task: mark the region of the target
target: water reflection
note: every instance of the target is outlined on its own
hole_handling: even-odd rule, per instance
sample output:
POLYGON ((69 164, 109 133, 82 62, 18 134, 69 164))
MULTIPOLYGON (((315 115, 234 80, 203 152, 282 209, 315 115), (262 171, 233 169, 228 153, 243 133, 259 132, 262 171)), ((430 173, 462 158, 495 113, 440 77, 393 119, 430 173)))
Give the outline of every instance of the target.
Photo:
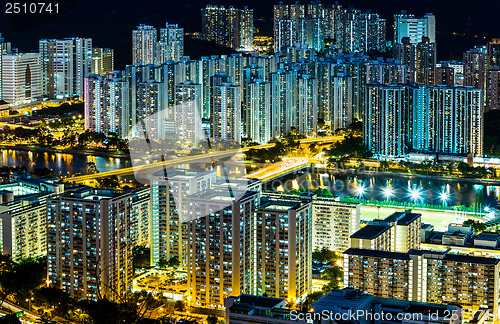
POLYGON ((82 173, 86 172, 88 162, 92 162, 96 163, 97 169, 102 172, 106 171, 110 171, 127 167, 131 167, 131 163, 129 159, 119 158, 93 156, 89 155, 77 155, 57 153, 22 151, 7 149, 2 149, 0 156, 0 166, 5 166, 12 167, 16 166, 20 167, 25 166, 30 172, 37 168, 48 168, 54 170, 55 174, 67 176, 77 173, 82 173))
POLYGON ((329 189, 333 193, 343 198, 347 196, 369 200, 407 202, 423 204, 451 206, 460 205, 468 206, 476 204, 483 206, 494 207, 498 206, 500 190, 499 185, 486 185, 473 180, 458 179, 430 178, 422 176, 411 176, 411 178, 395 175, 348 174, 328 172, 309 172, 302 175, 292 175, 274 181, 266 185, 268 189, 276 190, 280 185, 286 191, 295 189, 293 184, 297 183, 300 188, 307 191, 311 191, 320 187, 329 189))

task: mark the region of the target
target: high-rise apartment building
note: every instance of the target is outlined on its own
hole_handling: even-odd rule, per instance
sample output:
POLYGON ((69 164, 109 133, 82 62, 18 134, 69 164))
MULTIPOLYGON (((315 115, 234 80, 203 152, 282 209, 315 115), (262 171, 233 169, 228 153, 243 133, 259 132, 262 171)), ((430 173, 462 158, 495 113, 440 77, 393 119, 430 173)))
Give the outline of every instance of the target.
POLYGON ((141 126, 135 129, 142 134, 146 133, 153 138, 160 139, 165 139, 167 130, 166 126, 167 114, 164 91, 164 84, 153 79, 146 80, 148 81, 138 83, 137 88, 136 120, 137 124, 141 126))
POLYGON ((144 24, 140 24, 136 29, 132 31, 132 64, 146 65, 151 64, 155 64, 156 60, 158 41, 158 31, 156 27, 149 25, 144 24))
POLYGON ((256 278, 254 272, 257 265, 255 261, 255 219, 254 215, 258 201, 258 193, 253 191, 241 192, 236 189, 232 191, 233 197, 229 196, 227 191, 210 189, 201 193, 195 194, 189 197, 190 211, 190 220, 188 226, 188 285, 191 292, 191 306, 220 309, 224 308, 224 299, 245 292, 250 293, 255 287, 256 278))
POLYGON ((155 59, 157 40, 157 30, 155 27, 148 25, 142 24, 138 26, 137 25, 137 29, 132 31, 132 64, 155 64, 155 59))
POLYGON ((249 137, 255 142, 262 144, 268 143, 271 139, 271 85, 260 79, 256 79, 254 82, 250 83, 250 89, 249 93, 250 101, 250 128, 249 137))
POLYGON ((92 48, 92 74, 105 75, 113 71, 114 71, 114 50, 109 48, 92 48))
POLYGON ((320 250, 324 248, 334 251, 343 252, 350 247, 350 236, 360 228, 360 204, 354 204, 341 202, 336 198, 314 196, 312 202, 312 223, 313 237, 312 242, 313 250, 320 250))
POLYGON ((274 23, 274 48, 275 52, 280 52, 293 47, 297 44, 305 44, 310 48, 316 51, 323 51, 325 40, 325 34, 332 35, 333 19, 333 12, 331 7, 326 7, 320 3, 313 1, 308 6, 298 3, 288 5, 281 2, 274 6, 274 13, 273 17, 274 23))
POLYGON ((22 175, 13 182, 0 184, 0 190, 7 194, 8 199, 2 199, 4 204, 0 209, 0 227, 1 235, 0 240, 2 253, 11 255, 13 260, 17 261, 28 258, 36 258, 46 255, 47 251, 47 233, 46 200, 64 192, 64 184, 59 182, 55 178, 33 179, 22 175))
POLYGON ((382 156, 403 156, 412 150, 424 152, 436 152, 458 154, 465 154, 472 153, 479 156, 483 155, 483 90, 470 87, 454 87, 440 86, 430 87, 412 84, 406 85, 390 85, 372 84, 367 86, 366 101, 364 121, 364 137, 366 145, 373 152, 382 156))
POLYGON ((500 66, 492 66, 488 72, 487 79, 487 95, 486 110, 500 109, 500 66))
POLYGON ((2 77, 2 56, 11 53, 11 43, 9 42, 5 42, 4 38, 2 36, 0 32, 0 99, 4 98, 3 97, 2 77))
POLYGON ((407 133, 406 129, 407 111, 405 108, 405 90, 403 86, 393 85, 371 84, 367 86, 364 119, 363 123, 365 143, 368 149, 375 153, 384 156, 403 156, 408 150, 406 146, 407 141, 406 139, 407 133))
POLYGON ((188 260, 188 252, 187 233, 190 209, 188 206, 188 196, 210 188, 211 184, 215 182, 215 172, 211 172, 199 170, 176 169, 150 175, 151 201, 151 213, 150 217, 151 231, 149 236, 151 241, 151 264, 156 266, 161 259, 169 260, 175 256, 181 263, 181 268, 186 269, 188 260))
MULTIPOLYGON (((298 81, 298 124, 296 128, 299 134, 303 134, 309 137, 316 137, 318 125, 317 126, 318 116, 318 80, 307 74, 302 74, 298 81)), ((295 119, 293 115, 292 121, 295 119)))
POLYGON ((160 29, 159 41, 157 45, 156 52, 156 64, 162 64, 168 61, 179 61, 183 58, 184 54, 184 29, 176 24, 169 24, 167 23, 165 28, 160 29))
MULTIPOLYGON (((313 112, 315 104, 317 113, 317 98, 311 98, 315 91, 317 95, 317 86, 315 86, 315 80, 309 75, 302 78, 302 71, 298 68, 289 71, 279 68, 269 75, 271 86, 271 137, 277 138, 281 136, 287 136, 291 131, 293 126, 296 130, 299 125, 299 106, 299 95, 303 99, 302 108, 309 100, 311 104, 310 111, 313 112), (299 88, 299 78, 302 79, 299 88)), ((308 122, 305 119, 303 126, 308 122)))
POLYGON ((2 99, 10 104, 14 106, 29 103, 41 99, 42 91, 40 57, 38 53, 15 53, 11 54, 2 55, 1 62, 2 60, 1 66, 2 72, 0 76, 2 80, 0 84, 2 87, 2 99))
POLYGON ((127 137, 129 132, 130 100, 130 93, 129 84, 117 73, 106 76, 93 75, 85 79, 84 113, 85 117, 85 129, 106 134, 115 133, 122 137, 127 137))
POLYGON ((428 37, 430 43, 436 43, 436 22, 435 17, 432 13, 428 13, 422 18, 417 18, 412 14, 407 14, 404 10, 399 14, 394 14, 394 43, 402 43, 403 38, 408 37, 411 44, 416 45, 422 41, 422 37, 428 37))
POLYGON ((444 62, 440 62, 436 64, 436 69, 450 69, 454 72, 445 72, 446 75, 450 75, 453 74, 453 79, 448 81, 443 81, 443 70, 436 70, 436 85, 445 84, 449 86, 456 86, 454 87, 464 86, 464 63, 456 61, 446 61, 444 62))
POLYGON ((356 52, 367 52, 371 50, 380 51, 384 51, 386 47, 386 20, 380 18, 378 14, 369 12, 363 13, 358 9, 352 8, 338 8, 335 12, 335 30, 336 50, 341 53, 356 52))
POLYGON ((207 5, 202 11, 202 35, 205 40, 229 47, 241 51, 253 51, 253 10, 246 7, 243 9, 238 9, 232 6, 227 7, 215 5, 207 5))
POLYGON ((42 88, 42 96, 45 97, 61 99, 76 96, 80 98, 84 98, 84 78, 92 74, 92 39, 88 38, 65 38, 63 39, 43 39, 39 41, 39 51, 41 68, 42 88))
POLYGON ((488 59, 487 52, 485 47, 477 47, 470 50, 463 54, 464 70, 464 86, 471 86, 477 88, 485 89, 486 85, 487 72, 489 68, 489 64, 488 59))
POLYGON ((132 192, 132 204, 130 225, 131 229, 131 239, 133 246, 146 246, 150 247, 151 243, 151 239, 150 235, 151 229, 150 220, 150 207, 151 195, 150 188, 144 187, 143 188, 136 190, 132 192))
POLYGON ((417 59, 416 50, 416 46, 411 43, 409 36, 402 39, 401 43, 395 43, 392 48, 393 52, 393 59, 400 61, 407 66, 407 75, 406 82, 411 82, 409 83, 415 82, 416 78, 416 57, 417 59))
POLYGON ((310 199, 300 199, 283 196, 263 198, 256 211, 256 218, 255 222, 256 236, 255 267, 256 287, 255 294, 288 299, 293 303, 310 291, 312 280, 311 266, 312 262, 312 216, 310 199))
POLYGON ((200 84, 196 84, 191 81, 186 81, 177 85, 176 85, 175 108, 174 116, 175 123, 178 127, 177 136, 180 141, 186 145, 193 147, 202 140, 203 136, 201 127, 202 123, 202 90, 200 84))
POLYGON ((215 76, 211 78, 211 110, 210 114, 211 128, 211 132, 210 137, 212 141, 219 142, 241 143, 241 88, 232 84, 229 77, 224 73, 215 76))
POLYGON ((403 64, 399 61, 391 59, 386 60, 378 59, 373 61, 369 61, 366 67, 366 83, 378 83, 390 85, 404 83, 407 78, 408 71, 408 67, 403 64))
POLYGON ((455 86, 455 70, 451 67, 444 66, 436 67, 435 74, 435 85, 444 85, 452 87, 455 86))
POLYGON ((56 286, 68 293, 72 298, 94 300, 105 297, 113 300, 120 297, 131 288, 133 275, 132 262, 132 247, 131 216, 134 202, 131 193, 121 192, 105 189, 96 189, 87 187, 49 199, 47 203, 47 228, 48 284, 56 286))
POLYGON ((352 123, 353 115, 353 83, 353 78, 342 73, 338 73, 333 79, 333 102, 331 115, 331 128, 333 132, 337 130, 342 128, 346 128, 352 123))
POLYGON ((416 55, 415 63, 416 79, 415 77, 416 83, 432 86, 436 84, 436 79, 435 73, 437 57, 437 50, 436 43, 431 43, 427 37, 424 37, 421 42, 417 44, 415 53, 416 55))
POLYGON ((500 66, 500 38, 493 38, 491 42, 488 43, 487 48, 487 52, 489 60, 489 66, 500 66))

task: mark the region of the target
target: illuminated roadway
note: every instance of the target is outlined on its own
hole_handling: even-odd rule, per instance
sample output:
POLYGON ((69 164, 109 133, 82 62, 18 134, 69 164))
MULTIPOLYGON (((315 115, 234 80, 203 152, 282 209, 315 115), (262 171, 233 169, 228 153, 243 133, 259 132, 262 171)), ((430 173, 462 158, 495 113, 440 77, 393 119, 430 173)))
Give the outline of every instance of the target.
MULTIPOLYGON (((94 180, 114 176, 122 176, 136 174, 139 172, 149 171, 150 174, 155 169, 159 169, 168 166, 173 166, 185 163, 194 163, 206 160, 208 158, 212 159, 215 158, 221 158, 239 153, 248 151, 251 149, 260 149, 273 147, 276 144, 272 143, 271 144, 267 144, 230 150, 219 152, 211 152, 193 156, 189 156, 171 160, 151 163, 117 170, 103 172, 94 174, 77 176, 76 177, 66 178, 66 181, 75 183, 88 184, 92 183, 94 180)), ((306 139, 299 140, 301 144, 309 144, 327 142, 332 142, 341 140, 344 137, 337 136, 332 137, 326 137, 306 139)))
POLYGON ((19 128, 19 127, 27 129, 36 129, 35 127, 20 125, 12 124, 1 122, 0 123, 0 127, 3 126, 7 126, 13 128, 19 128))
POLYGON ((297 170, 314 162, 306 158, 291 158, 281 162, 276 163, 252 173, 247 175, 247 178, 254 178, 262 180, 264 182, 272 179, 277 178, 292 171, 297 170))

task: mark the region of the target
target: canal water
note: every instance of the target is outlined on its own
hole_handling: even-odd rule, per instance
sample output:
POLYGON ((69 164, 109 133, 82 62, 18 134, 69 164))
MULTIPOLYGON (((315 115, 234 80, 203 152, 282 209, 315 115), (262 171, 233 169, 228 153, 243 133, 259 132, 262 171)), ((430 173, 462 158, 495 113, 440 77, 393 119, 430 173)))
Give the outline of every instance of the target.
MULTIPOLYGON (((333 194, 343 198, 350 197, 367 200, 425 203, 424 204, 453 206, 458 205, 470 206, 475 204, 483 207, 499 207, 500 183, 486 183, 475 180, 465 179, 450 179, 415 175, 381 174, 342 172, 313 168, 309 168, 307 171, 278 178, 264 185, 264 189, 275 190, 280 186, 287 191, 299 188, 306 191, 314 191, 321 187, 329 189, 333 194)), ((100 172, 115 170, 132 166, 130 159, 94 156, 88 155, 25 151, 6 149, 0 149, 0 166, 19 167, 25 166, 30 172, 37 168, 50 168, 58 175, 66 176, 86 172, 88 162, 94 162, 100 172)))
POLYGON ((130 159, 106 157, 78 154, 70 154, 43 152, 36 152, 16 150, 6 149, 0 149, 0 166, 19 167, 25 166, 29 171, 33 171, 37 168, 45 168, 52 169, 55 174, 66 176, 78 173, 86 173, 88 162, 94 162, 98 170, 102 172, 114 170, 132 166, 130 159))
POLYGON ((499 206, 500 188, 500 183, 491 182, 487 183, 471 179, 430 177, 417 175, 383 174, 342 172, 309 168, 306 172, 275 179, 264 186, 266 190, 277 190, 280 185, 286 191, 299 188, 305 191, 314 191, 321 187, 330 190, 333 194, 344 198, 349 197, 366 200, 391 201, 434 205, 451 206, 461 205, 468 206, 476 205, 481 208, 499 206))

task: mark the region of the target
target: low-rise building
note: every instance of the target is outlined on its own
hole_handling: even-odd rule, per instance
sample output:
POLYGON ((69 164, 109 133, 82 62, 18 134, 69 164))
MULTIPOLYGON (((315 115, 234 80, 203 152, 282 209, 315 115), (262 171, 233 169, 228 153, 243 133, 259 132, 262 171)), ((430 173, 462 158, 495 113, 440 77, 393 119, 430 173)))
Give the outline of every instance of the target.
POLYGON ((287 303, 287 299, 260 296, 244 295, 237 296, 239 297, 232 296, 225 299, 224 304, 226 310, 225 321, 226 324, 249 324, 253 323, 272 324, 290 323, 305 324, 309 322, 302 320, 297 320, 295 316, 302 312, 293 311, 286 307, 287 303))
POLYGON ((492 316, 498 316, 499 307, 498 305, 500 289, 499 283, 500 259, 453 254, 449 249, 444 251, 411 250, 406 253, 393 252, 351 248, 344 253, 344 287, 361 289, 377 297, 390 298, 422 302, 439 303, 458 303, 471 314, 483 306, 487 307, 492 316))
POLYGON ((382 220, 375 220, 370 223, 351 235, 351 247, 354 248, 387 251, 400 252, 404 253, 411 249, 419 248, 421 240, 421 214, 411 212, 411 210, 407 210, 402 212, 396 212, 382 220))

